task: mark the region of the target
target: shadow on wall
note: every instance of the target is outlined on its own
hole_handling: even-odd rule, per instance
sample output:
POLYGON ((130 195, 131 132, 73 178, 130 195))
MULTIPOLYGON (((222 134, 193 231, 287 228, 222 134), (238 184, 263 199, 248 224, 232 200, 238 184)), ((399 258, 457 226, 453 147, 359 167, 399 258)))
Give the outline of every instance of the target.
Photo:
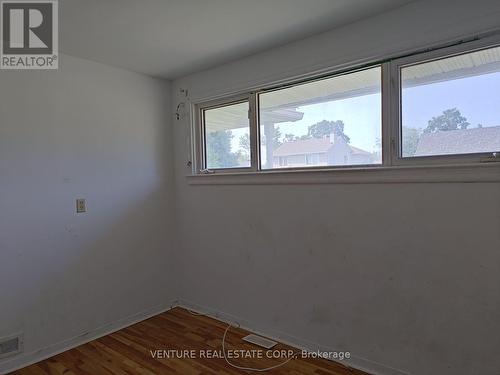
POLYGON ((14 287, 2 292, 2 306, 11 306, 2 322, 1 333, 6 335, 15 332, 24 332, 25 354, 46 347, 167 302, 173 300, 175 295, 172 289, 169 255, 171 250, 168 246, 172 239, 168 229, 172 222, 168 192, 170 187, 167 183, 155 185, 128 187, 129 192, 109 189, 101 194, 94 192, 87 195, 87 213, 76 214, 74 200, 63 198, 66 203, 65 217, 46 223, 42 217, 15 222, 10 225, 36 228, 35 233, 28 234, 23 238, 16 236, 7 236, 8 248, 3 247, 4 257, 10 256, 1 264, 3 279, 14 287))
MULTIPOLYGON (((0 289, 0 337, 24 331, 26 354, 171 301, 175 296, 171 274, 173 223, 173 186, 170 117, 168 100, 169 85, 161 81, 80 59, 62 56, 61 70, 51 72, 0 72, 0 224, 0 284, 10 286, 0 289), (75 198, 86 198, 87 213, 76 214, 75 198)), ((16 357, 0 361, 3 365, 16 357)))

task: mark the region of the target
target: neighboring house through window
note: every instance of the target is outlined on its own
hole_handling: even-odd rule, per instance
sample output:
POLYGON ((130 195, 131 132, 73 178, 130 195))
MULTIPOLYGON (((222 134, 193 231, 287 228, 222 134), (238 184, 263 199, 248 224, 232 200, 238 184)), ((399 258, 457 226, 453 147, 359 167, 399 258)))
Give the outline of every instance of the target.
POLYGON ((374 163, 375 157, 372 153, 350 145, 346 141, 344 137, 338 136, 332 133, 328 136, 318 139, 316 138, 286 142, 274 150, 274 155, 273 168, 288 167, 318 166, 337 165, 361 165, 374 163))

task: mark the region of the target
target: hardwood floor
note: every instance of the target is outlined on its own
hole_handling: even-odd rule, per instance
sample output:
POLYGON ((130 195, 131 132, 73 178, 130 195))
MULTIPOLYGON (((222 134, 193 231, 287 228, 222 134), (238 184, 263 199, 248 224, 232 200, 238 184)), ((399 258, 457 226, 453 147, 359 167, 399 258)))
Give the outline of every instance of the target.
MULTIPOLYGON (((246 374, 250 372, 231 368, 220 355, 222 348, 222 340, 227 324, 205 316, 194 315, 182 308, 175 308, 167 312, 156 316, 38 363, 12 373, 16 375, 92 375, 169 374, 190 375, 213 374, 221 375, 246 374), (183 350, 194 351, 187 353, 191 358, 153 358, 152 353, 159 349, 161 354, 175 354, 181 356, 183 350), (202 352, 214 358, 201 358, 202 352)), ((294 358, 283 366, 266 372, 266 374, 299 375, 313 374, 318 375, 367 375, 367 374, 324 359, 294 358)), ((250 366, 256 368, 270 367, 283 361, 283 359, 267 358, 268 354, 279 352, 266 352, 263 348, 261 352, 262 358, 235 358, 238 353, 255 353, 261 348, 240 340, 249 333, 243 329, 231 328, 226 337, 226 352, 235 356, 229 360, 241 366, 250 366)), ((272 351, 279 350, 298 350, 279 343, 272 351)))

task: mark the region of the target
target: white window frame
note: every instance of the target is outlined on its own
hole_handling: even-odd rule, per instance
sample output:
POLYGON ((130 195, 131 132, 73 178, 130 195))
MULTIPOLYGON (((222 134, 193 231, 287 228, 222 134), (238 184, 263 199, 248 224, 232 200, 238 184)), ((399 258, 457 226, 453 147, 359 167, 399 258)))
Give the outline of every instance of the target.
POLYGON ((500 46, 500 39, 497 37, 484 39, 422 53, 397 59, 390 61, 391 90, 392 94, 390 98, 391 102, 391 142, 391 164, 397 166, 414 166, 478 164, 482 162, 493 158, 494 152, 424 156, 402 157, 402 99, 401 70, 406 67, 409 67, 456 56, 464 55, 478 51, 494 48, 500 46))
POLYGON ((316 75, 298 80, 294 80, 279 86, 264 87, 245 94, 225 96, 218 99, 193 103, 194 113, 193 131, 194 137, 193 162, 193 174, 219 174, 253 172, 264 173, 270 173, 287 171, 336 170, 341 170, 364 167, 367 168, 379 168, 384 165, 384 155, 380 164, 325 166, 288 167, 268 169, 261 168, 260 126, 259 95, 265 93, 324 79, 334 78, 334 77, 353 73, 372 68, 380 67, 381 73, 381 88, 382 92, 381 96, 382 122, 382 145, 383 143, 383 123, 384 117, 383 113, 384 103, 384 64, 378 63, 374 63, 358 67, 325 73, 320 76, 316 75), (205 134, 204 130, 205 126, 203 115, 204 111, 209 109, 219 108, 248 100, 249 108, 251 155, 251 167, 241 168, 220 168, 207 170, 206 165, 205 134))
POLYGON ((195 142, 196 146, 195 157, 195 166, 197 173, 201 174, 208 173, 231 173, 254 172, 258 170, 258 161, 256 157, 257 153, 256 146, 257 137, 256 130, 256 119, 253 102, 255 101, 255 95, 249 94, 238 95, 220 99, 209 101, 196 105, 196 110, 195 121, 196 125, 195 130, 195 142), (251 165, 247 167, 221 168, 207 169, 206 144, 204 113, 207 110, 221 108, 231 105, 248 102, 249 110, 248 115, 249 121, 250 143, 250 157, 251 165))
POLYGON ((279 85, 262 86, 255 89, 241 94, 224 96, 214 100, 196 102, 192 104, 193 117, 192 129, 193 139, 192 158, 193 162, 192 169, 194 175, 215 174, 271 174, 305 172, 319 172, 350 171, 354 173, 370 170, 377 174, 382 170, 391 170, 406 167, 417 168, 424 167, 459 167, 463 166, 468 168, 493 163, 484 163, 492 161, 500 168, 500 157, 494 157, 492 152, 470 154, 402 157, 401 126, 401 69, 405 67, 500 46, 500 36, 497 35, 424 52, 420 52, 403 57, 382 61, 376 61, 357 66, 324 72, 320 75, 312 75, 286 81, 279 85), (375 67, 381 67, 381 85, 382 127, 381 132, 382 154, 382 163, 370 165, 322 166, 289 167, 270 169, 260 169, 260 132, 259 109, 259 94, 319 80, 352 73, 375 67), (249 102, 250 148, 251 167, 206 170, 205 142, 203 114, 205 110, 222 107, 244 101, 249 102))
MULTIPOLYGON (((357 72, 374 68, 380 68, 381 102, 380 100, 381 110, 381 135, 383 138, 383 124, 384 92, 384 70, 384 63, 375 62, 356 67, 351 67, 346 69, 336 70, 320 75, 316 75, 298 80, 293 80, 283 85, 260 89, 255 92, 256 108, 257 115, 260 115, 259 104, 259 96, 263 94, 309 83, 326 79, 330 79, 345 75, 353 74, 357 72)), ((258 128, 258 143, 257 147, 259 156, 258 171, 264 173, 272 173, 278 171, 308 171, 339 170, 343 170, 355 168, 375 168, 384 166, 384 157, 382 154, 382 162, 377 164, 325 165, 315 165, 307 166, 306 160, 303 167, 293 167, 273 168, 267 169, 262 167, 260 162, 262 150, 260 140, 260 119, 257 124, 258 128)))

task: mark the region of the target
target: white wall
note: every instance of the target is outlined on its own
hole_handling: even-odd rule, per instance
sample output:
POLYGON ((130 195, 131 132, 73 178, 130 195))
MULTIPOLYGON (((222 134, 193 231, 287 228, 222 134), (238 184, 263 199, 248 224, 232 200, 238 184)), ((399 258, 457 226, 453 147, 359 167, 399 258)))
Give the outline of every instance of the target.
POLYGON ((25 354, 10 362, 0 362, 0 374, 4 370, 75 344, 86 338, 70 339, 87 332, 90 337, 167 307, 174 299, 170 258, 173 247, 173 186, 169 83, 96 63, 62 55, 59 71, 0 71, 0 337, 18 332, 24 332, 25 354), (86 198, 88 213, 75 214, 75 198, 86 198))
MULTIPOLYGON (((320 347, 350 351, 365 368, 389 374, 389 367, 415 375, 499 374, 500 320, 500 185, 452 183, 420 184, 209 186, 191 185, 185 177, 191 170, 186 165, 188 158, 189 118, 185 116, 180 122, 174 119, 177 197, 181 258, 177 268, 182 277, 179 294, 186 301, 244 319, 261 331, 293 338, 297 342, 314 342, 320 347)), ((500 27, 500 2, 484 0, 419 1, 391 12, 267 52, 177 80, 173 88, 173 107, 183 100, 179 88, 188 89, 192 99, 206 98, 354 61, 393 55, 500 27)))
MULTIPOLYGON (((497 374, 500 363, 497 353, 500 346, 500 232, 500 184, 423 184, 207 186, 187 184, 188 118, 177 121, 170 116, 168 83, 84 60, 62 55, 59 72, 0 72, 0 286, 0 337, 20 330, 25 334, 25 354, 12 361, 0 361, 0 371, 53 352, 165 308, 176 297, 247 320, 256 329, 312 346, 351 351, 361 365, 388 374, 389 366, 413 374, 497 374), (75 215, 75 198, 87 198, 88 213, 75 215), (175 187, 173 168, 172 140, 175 144, 175 187)), ((192 98, 209 97, 355 61, 390 55, 500 27, 500 4, 497 0, 418 1, 398 10, 176 81, 173 88, 172 105, 184 100, 177 89, 188 88, 192 98)))

